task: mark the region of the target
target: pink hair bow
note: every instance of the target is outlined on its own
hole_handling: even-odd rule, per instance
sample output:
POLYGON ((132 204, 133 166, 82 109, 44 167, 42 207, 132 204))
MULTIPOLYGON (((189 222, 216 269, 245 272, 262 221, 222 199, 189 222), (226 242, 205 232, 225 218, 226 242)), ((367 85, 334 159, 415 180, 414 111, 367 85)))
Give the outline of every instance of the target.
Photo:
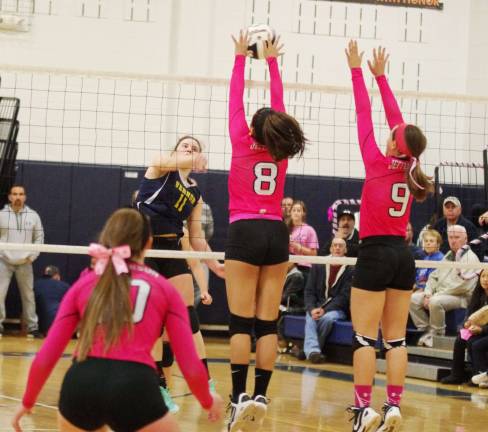
POLYGON ((414 178, 413 173, 414 170, 416 166, 420 164, 420 163, 417 158, 411 156, 412 162, 409 171, 409 175, 414 184, 419 188, 419 189, 424 190, 425 188, 418 184, 414 178))
POLYGON ((119 246, 111 249, 108 249, 99 244, 91 243, 88 250, 89 255, 95 258, 96 262, 94 270, 97 275, 101 275, 105 270, 110 258, 118 275, 129 272, 125 259, 129 258, 131 255, 131 251, 128 245, 119 246))

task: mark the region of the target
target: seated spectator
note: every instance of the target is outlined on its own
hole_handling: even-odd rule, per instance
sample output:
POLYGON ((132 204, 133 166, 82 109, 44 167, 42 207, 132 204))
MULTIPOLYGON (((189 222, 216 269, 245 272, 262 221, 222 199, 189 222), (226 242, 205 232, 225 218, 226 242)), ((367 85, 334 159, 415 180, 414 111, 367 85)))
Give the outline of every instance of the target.
MULTIPOLYGON (((290 232, 290 239, 289 250, 291 254, 302 255, 316 256, 319 245, 318 244, 318 238, 315 229, 306 223, 306 216, 307 212, 306 207, 303 201, 295 201, 292 206, 289 220, 287 224, 290 232)), ((304 281, 306 282, 312 263, 302 262, 296 265, 297 269, 304 275, 304 281)))
POLYGON ((422 248, 419 247, 413 243, 413 233, 414 235, 412 223, 408 222, 407 227, 405 239, 406 244, 409 246, 411 252, 414 257, 415 260, 423 260, 425 257, 425 253, 422 248))
POLYGON ((290 217, 292 205, 293 205, 294 201, 292 197, 284 197, 281 202, 281 207, 283 220, 286 224, 287 223, 290 217))
MULTIPOLYGON (((472 270, 463 271, 453 268, 438 268, 430 274, 424 291, 418 291, 412 294, 410 306, 410 315, 417 328, 425 332, 419 340, 418 344, 433 347, 433 335, 443 335, 445 331, 445 312, 455 309, 466 307, 471 297, 472 292, 477 282, 477 277, 472 277, 472 270)), ((459 225, 453 225, 448 227, 448 239, 450 250, 444 257, 442 261, 469 263, 479 262, 478 258, 468 247, 466 252, 460 259, 456 257, 456 253, 467 243, 467 236, 466 229, 459 225)))
POLYGON ((61 280, 60 270, 55 265, 48 265, 44 270, 42 277, 36 280, 34 284, 35 301, 39 319, 39 328, 42 334, 46 334, 53 322, 62 300, 69 288, 69 284, 61 280))
MULTIPOLYGON (((478 237, 478 232, 475 225, 462 215, 462 207, 458 197, 450 196, 443 201, 443 218, 439 219, 433 228, 441 234, 443 241, 440 251, 446 254, 449 250, 449 246, 447 241, 448 233, 448 227, 454 225, 460 225, 466 228, 468 242, 478 237)), ((477 256, 482 261, 484 253, 483 248, 478 245, 473 247, 472 250, 477 256)))
POLYGON ((478 284, 474 290, 470 303, 467 309, 466 320, 456 339, 454 346, 453 361, 450 374, 440 381, 444 384, 463 384, 468 378, 465 373, 465 354, 468 349, 472 363, 472 369, 473 373, 484 372, 488 371, 488 325, 479 326, 469 321, 469 316, 475 312, 488 304, 488 269, 481 272, 478 284))
MULTIPOLYGON (((442 239, 440 235, 437 231, 430 229, 424 231, 423 238, 423 246, 424 256, 423 260, 434 261, 439 261, 443 259, 444 255, 439 249, 442 242, 442 239)), ((416 280, 414 288, 414 291, 423 290, 425 289, 425 286, 429 276, 434 270, 434 268, 417 268, 416 273, 416 280)))
MULTIPOLYGON (((359 235, 358 231, 355 227, 355 218, 354 213, 348 209, 344 209, 339 212, 338 217, 338 230, 334 237, 341 237, 346 241, 347 249, 347 257, 358 257, 359 241, 359 235)), ((325 244, 321 251, 320 255, 328 255, 332 244, 332 240, 325 244)))
MULTIPOLYGON (((318 264, 313 266, 305 288, 306 323, 305 330, 304 351, 307 359, 314 363, 321 363, 325 361, 325 356, 321 353, 335 321, 348 319, 350 313, 349 309, 353 267, 345 265, 318 264)), ((347 248, 345 239, 335 237, 332 242, 329 256, 336 257, 346 257, 347 248)))

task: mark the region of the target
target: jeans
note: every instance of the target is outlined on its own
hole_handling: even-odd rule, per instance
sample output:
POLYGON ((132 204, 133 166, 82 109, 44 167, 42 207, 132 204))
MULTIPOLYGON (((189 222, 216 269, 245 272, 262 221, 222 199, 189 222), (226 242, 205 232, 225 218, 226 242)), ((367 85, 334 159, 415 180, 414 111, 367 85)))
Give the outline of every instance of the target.
POLYGON ((23 314, 29 332, 38 329, 38 319, 36 313, 35 297, 33 287, 33 273, 32 264, 11 265, 4 260, 0 258, 0 329, 3 329, 3 322, 6 317, 5 301, 10 282, 13 275, 15 273, 16 278, 21 298, 23 314))
POLYGON ((306 318, 305 330, 304 351, 307 359, 312 352, 321 352, 332 329, 334 322, 340 320, 346 320, 346 314, 342 311, 338 310, 334 310, 325 313, 324 315, 315 321, 307 311, 306 318))

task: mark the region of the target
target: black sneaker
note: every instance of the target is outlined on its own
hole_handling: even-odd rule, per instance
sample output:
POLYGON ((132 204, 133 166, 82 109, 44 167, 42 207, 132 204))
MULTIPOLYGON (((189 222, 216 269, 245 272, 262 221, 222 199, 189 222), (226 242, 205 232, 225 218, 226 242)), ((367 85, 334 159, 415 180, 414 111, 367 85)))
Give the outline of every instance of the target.
POLYGON ((254 424, 254 414, 255 410, 254 401, 245 393, 241 393, 235 403, 231 401, 226 409, 231 412, 230 414, 227 426, 227 432, 248 431, 248 423, 254 424))
POLYGON ((350 421, 353 421, 353 425, 352 432, 375 432, 380 424, 381 422, 381 417, 375 410, 370 407, 364 407, 360 408, 352 406, 347 409, 347 411, 354 415, 350 419, 350 421))
POLYGON ((378 432, 395 432, 399 431, 402 423, 402 418, 400 410, 398 406, 385 403, 382 408, 383 414, 383 419, 381 424, 377 431, 378 432))
POLYGON ((0 340, 3 336, 4 331, 3 328, 0 328, 0 340))
POLYGON ((457 376, 452 374, 449 375, 441 379, 441 383, 444 384, 462 384, 465 382, 464 377, 457 376))
POLYGON ((310 362, 314 364, 322 364, 326 362, 326 357, 320 352, 312 352, 311 354, 310 352, 309 358, 310 362))
POLYGON ((29 339, 41 339, 43 338, 43 334, 38 330, 33 330, 28 332, 27 337, 29 339))

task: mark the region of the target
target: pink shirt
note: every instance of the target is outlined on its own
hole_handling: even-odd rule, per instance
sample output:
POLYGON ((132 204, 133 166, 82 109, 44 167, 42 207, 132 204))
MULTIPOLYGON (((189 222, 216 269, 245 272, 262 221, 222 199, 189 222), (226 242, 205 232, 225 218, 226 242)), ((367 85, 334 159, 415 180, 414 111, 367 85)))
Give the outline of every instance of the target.
MULTIPOLYGON (((359 234, 361 239, 371 236, 377 236, 388 235, 405 237, 407 224, 410 216, 412 198, 405 179, 405 171, 409 166, 409 160, 393 157, 388 157, 382 154, 375 140, 371 112, 371 105, 364 81, 361 68, 353 68, 351 71, 356 108, 358 133, 360 148, 366 172, 366 177, 362 192, 360 212, 360 225, 359 234)), ((385 76, 379 76, 377 80, 390 129, 403 121, 402 115, 385 76)))
MULTIPOLYGON (((210 408, 213 400, 209 390, 206 371, 195 350, 187 310, 179 293, 165 278, 144 265, 130 263, 130 268, 132 281, 131 288, 131 297, 134 307, 133 317, 134 321, 133 334, 129 335, 127 331, 123 332, 119 341, 105 353, 101 328, 90 351, 89 356, 109 359, 131 361, 145 364, 155 368, 155 364, 151 354, 152 347, 163 331, 163 327, 167 329, 171 344, 180 368, 191 390, 204 408, 210 408)), ((31 366, 26 389, 23 399, 23 404, 27 409, 32 407, 56 363, 63 353, 81 319, 92 292, 99 278, 94 272, 90 270, 77 280, 64 297, 54 322, 40 350, 37 354, 31 366)))
MULTIPOLYGON (((243 219, 261 219, 282 220, 281 203, 284 193, 285 176, 288 163, 287 159, 277 162, 273 160, 266 148, 261 146, 249 135, 250 131, 246 120, 243 100, 244 90, 244 73, 246 57, 242 55, 236 55, 230 86, 229 105, 229 130, 232 147, 232 155, 231 166, 228 181, 230 222, 243 219)), ((271 108, 276 111, 285 112, 283 100, 283 88, 276 58, 272 57, 267 59, 269 67, 270 77, 271 108)))
MULTIPOLYGON (((318 249, 319 247, 318 237, 314 228, 307 224, 302 224, 302 225, 294 227, 291 233, 290 238, 290 242, 295 242, 299 244, 308 248, 314 249, 318 249)), ((304 263, 299 263, 300 266, 310 267, 313 265, 310 263, 304 263)), ((292 252, 291 247, 289 252, 292 252)))

